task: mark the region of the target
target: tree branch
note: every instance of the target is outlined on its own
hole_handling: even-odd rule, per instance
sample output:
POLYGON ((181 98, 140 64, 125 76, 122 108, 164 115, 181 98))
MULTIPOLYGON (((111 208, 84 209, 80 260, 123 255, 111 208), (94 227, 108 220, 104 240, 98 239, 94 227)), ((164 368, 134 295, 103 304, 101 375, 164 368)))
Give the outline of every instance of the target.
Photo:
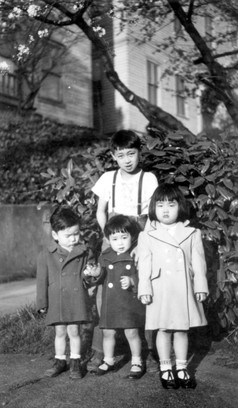
POLYGON ((194 0, 190 0, 189 8, 188 10, 187 17, 188 21, 191 21, 193 13, 194 7, 194 0))
MULTIPOLYGON (((238 50, 232 50, 234 51, 225 52, 220 54, 214 55, 213 56, 214 59, 216 59, 227 56, 234 55, 238 54, 238 50)), ((200 57, 199 58, 193 61, 194 66, 195 65, 199 65, 197 64, 203 63, 203 59, 204 58, 200 57)))

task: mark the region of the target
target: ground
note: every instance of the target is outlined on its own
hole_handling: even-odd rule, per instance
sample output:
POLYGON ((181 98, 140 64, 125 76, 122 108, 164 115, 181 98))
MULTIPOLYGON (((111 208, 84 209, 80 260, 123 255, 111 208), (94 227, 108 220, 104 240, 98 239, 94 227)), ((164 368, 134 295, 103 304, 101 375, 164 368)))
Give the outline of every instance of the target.
MULTIPOLYGON (((102 408, 178 408, 237 408, 238 394, 238 369, 237 347, 229 343, 231 338, 209 344, 202 344, 200 339, 200 346, 191 350, 189 370, 196 375, 197 387, 193 390, 163 390, 159 380, 159 374, 152 374, 146 373, 140 380, 134 381, 126 379, 131 363, 127 360, 120 360, 122 356, 118 356, 119 363, 118 370, 101 377, 87 373, 83 379, 75 381, 70 380, 67 372, 56 378, 50 379, 43 376, 44 371, 53 364, 52 355, 42 355, 4 354, 0 355, 0 407, 15 408, 79 408, 89 408, 93 407, 102 408)), ((20 289, 21 284, 8 284, 0 285, 0 310, 6 310, 6 300, 11 307, 17 304, 16 297, 22 302, 26 296, 29 303, 31 299, 29 292, 34 296, 34 282, 30 281, 23 284, 22 293, 20 289)))

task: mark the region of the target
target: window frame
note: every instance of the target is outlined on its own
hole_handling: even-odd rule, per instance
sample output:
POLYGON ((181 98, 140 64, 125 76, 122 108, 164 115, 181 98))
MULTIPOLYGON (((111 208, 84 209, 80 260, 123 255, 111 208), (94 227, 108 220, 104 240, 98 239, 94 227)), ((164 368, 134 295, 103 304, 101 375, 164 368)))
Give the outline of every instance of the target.
POLYGON ((157 106, 158 104, 158 91, 159 87, 158 74, 159 65, 153 61, 152 61, 148 59, 147 62, 147 93, 148 101, 152 104, 157 106))
POLYGON ((177 107, 176 112, 177 116, 184 117, 185 119, 186 115, 186 104, 185 85, 185 81, 181 75, 177 75, 175 76, 176 88, 176 103, 177 107))

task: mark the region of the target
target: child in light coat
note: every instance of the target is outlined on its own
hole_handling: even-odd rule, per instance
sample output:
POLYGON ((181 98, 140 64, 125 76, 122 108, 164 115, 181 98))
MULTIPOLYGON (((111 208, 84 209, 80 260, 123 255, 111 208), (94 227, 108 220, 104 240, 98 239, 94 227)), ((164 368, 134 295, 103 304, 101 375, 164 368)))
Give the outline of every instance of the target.
POLYGON ((185 199, 178 186, 171 184, 162 184, 155 191, 152 197, 149 208, 150 228, 140 233, 138 243, 139 265, 139 276, 138 297, 146 307, 146 329, 157 330, 156 344, 160 362, 160 374, 162 386, 166 388, 177 388, 181 386, 185 388, 195 388, 195 380, 192 380, 187 370, 188 330, 192 327, 203 326, 207 324, 202 305, 208 294, 208 288, 206 276, 206 265, 201 235, 201 230, 189 227, 187 219, 187 207, 185 199), (171 361, 171 341, 172 339, 176 360, 176 376, 173 375, 171 361))

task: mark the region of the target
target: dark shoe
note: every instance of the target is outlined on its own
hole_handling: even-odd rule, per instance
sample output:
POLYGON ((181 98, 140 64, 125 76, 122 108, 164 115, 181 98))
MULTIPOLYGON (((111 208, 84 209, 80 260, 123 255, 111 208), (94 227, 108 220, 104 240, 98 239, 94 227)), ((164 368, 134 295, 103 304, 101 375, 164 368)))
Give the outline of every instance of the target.
POLYGON ((127 378, 130 379, 136 380, 141 378, 144 375, 145 371, 142 365, 143 364, 133 364, 132 363, 130 372, 127 378), (131 370, 133 369, 131 368, 136 367, 140 368, 140 370, 136 371, 131 370))
POLYGON ((82 379, 83 377, 82 369, 81 364, 81 363, 80 359, 70 359, 70 376, 69 374, 70 379, 82 379))
POLYGON ((66 360, 55 359, 55 361, 53 367, 45 371, 44 376, 47 377, 55 377, 59 375, 67 370, 67 364, 66 360))
POLYGON ((161 383, 163 387, 163 388, 168 389, 175 389, 179 388, 179 384, 176 379, 175 379, 173 375, 172 370, 167 370, 165 371, 161 371, 160 373, 160 377, 161 383), (164 373, 168 373, 168 378, 166 379, 162 377, 164 373))
POLYGON ((97 375, 100 376, 107 374, 109 372, 114 370, 115 369, 115 365, 113 364, 114 365, 109 365, 108 363, 103 360, 102 362, 101 360, 101 364, 98 368, 96 372, 97 375), (103 366, 101 365, 106 365, 106 370, 99 367, 103 366))
POLYGON ((196 383, 195 379, 190 377, 186 369, 181 369, 176 371, 178 375, 179 372, 183 372, 184 377, 183 378, 179 378, 177 375, 177 380, 180 386, 185 389, 195 389, 197 384, 196 383))
POLYGON ((153 352, 151 351, 149 351, 146 361, 146 369, 147 373, 155 373, 159 371, 159 367, 158 362, 155 357, 153 352))
POLYGON ((103 353, 100 353, 96 351, 88 362, 87 365, 87 371, 90 372, 97 372, 99 365, 102 364, 103 353))

